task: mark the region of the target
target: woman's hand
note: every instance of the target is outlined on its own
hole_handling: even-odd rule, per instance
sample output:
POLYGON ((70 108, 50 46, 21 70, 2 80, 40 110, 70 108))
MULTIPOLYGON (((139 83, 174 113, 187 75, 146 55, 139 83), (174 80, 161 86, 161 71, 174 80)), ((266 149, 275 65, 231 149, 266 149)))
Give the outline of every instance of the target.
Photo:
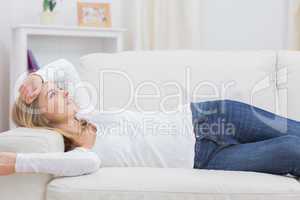
POLYGON ((87 149, 91 149, 94 146, 96 138, 97 130, 95 126, 91 124, 88 124, 86 128, 82 134, 81 132, 78 136, 77 134, 75 141, 76 139, 77 144, 79 147, 83 147, 87 149))
POLYGON ((30 74, 23 83, 19 89, 20 95, 23 101, 27 104, 31 104, 38 96, 41 91, 42 86, 43 82, 42 78, 39 75, 35 74, 30 74))
POLYGON ((15 173, 16 154, 17 153, 4 152, 0 152, 0 176, 9 175, 15 173))

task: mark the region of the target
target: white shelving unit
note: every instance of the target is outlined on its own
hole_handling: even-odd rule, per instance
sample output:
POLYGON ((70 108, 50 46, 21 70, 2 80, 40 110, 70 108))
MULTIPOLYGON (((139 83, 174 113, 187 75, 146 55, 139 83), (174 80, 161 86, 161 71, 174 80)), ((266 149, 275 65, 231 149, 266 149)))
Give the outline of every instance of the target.
POLYGON ((10 72, 10 106, 14 101, 16 82, 21 75, 27 74, 27 49, 31 49, 33 52, 40 66, 42 66, 52 61, 60 58, 64 58, 70 61, 75 65, 79 65, 80 57, 90 53, 103 52, 108 53, 119 52, 123 50, 123 34, 126 29, 116 28, 101 28, 79 27, 31 25, 24 24, 13 27, 13 42, 10 72))

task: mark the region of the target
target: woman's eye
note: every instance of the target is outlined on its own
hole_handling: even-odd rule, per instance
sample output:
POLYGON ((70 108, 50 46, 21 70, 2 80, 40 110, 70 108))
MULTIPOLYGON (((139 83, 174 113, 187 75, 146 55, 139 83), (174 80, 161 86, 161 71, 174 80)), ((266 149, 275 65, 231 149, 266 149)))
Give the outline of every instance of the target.
POLYGON ((56 94, 56 92, 51 92, 49 96, 51 98, 55 96, 56 94))

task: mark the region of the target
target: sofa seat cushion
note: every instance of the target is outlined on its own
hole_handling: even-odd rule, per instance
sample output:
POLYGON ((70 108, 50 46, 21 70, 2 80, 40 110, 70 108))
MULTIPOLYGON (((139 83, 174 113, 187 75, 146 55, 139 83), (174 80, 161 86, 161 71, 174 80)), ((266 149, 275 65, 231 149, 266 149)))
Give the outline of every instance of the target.
POLYGON ((300 184, 296 179, 289 177, 258 173, 250 172, 241 172, 191 169, 159 168, 101 168, 98 172, 89 175, 76 177, 60 178, 55 179, 50 182, 47 189, 47 200, 75 200, 79 199, 98 200, 106 200, 115 199, 122 200, 145 199, 154 200, 167 199, 186 200, 191 199, 216 200, 221 199, 232 200, 252 200, 256 199, 269 200, 296 200, 300 199, 300 184))

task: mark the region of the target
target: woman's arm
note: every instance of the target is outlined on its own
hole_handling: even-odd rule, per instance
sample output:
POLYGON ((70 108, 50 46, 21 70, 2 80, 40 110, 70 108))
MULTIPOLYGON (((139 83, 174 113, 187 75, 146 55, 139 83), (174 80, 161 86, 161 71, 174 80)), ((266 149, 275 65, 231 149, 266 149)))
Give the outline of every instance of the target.
POLYGON ((68 61, 64 59, 59 59, 44 66, 37 71, 29 75, 24 81, 19 90, 21 96, 26 103, 29 104, 33 102, 33 100, 37 98, 41 89, 42 83, 48 81, 54 82, 61 88, 67 90, 81 110, 84 109, 90 109, 90 98, 88 89, 81 80, 79 75, 74 66, 68 61))
POLYGON ((49 81, 56 82, 60 87, 64 87, 64 84, 67 82, 77 83, 81 82, 81 80, 78 73, 73 65, 68 61, 64 59, 59 59, 44 66, 40 69, 33 73, 39 75, 43 80, 44 81, 49 81))
MULTIPOLYGON (((49 153, 19 153, 15 154, 15 163, 13 166, 10 164, 8 168, 8 172, 13 173, 15 172, 20 173, 44 173, 51 174, 57 176, 77 176, 91 173, 97 170, 100 166, 100 161, 97 155, 93 152, 87 149, 80 147, 78 147, 73 150, 65 153, 61 152, 49 153)), ((1 173, 1 167, 0 170, 0 175, 8 175, 9 173, 1 173)))
POLYGON ((35 74, 40 76, 44 82, 47 81, 55 82, 60 88, 63 88, 69 92, 69 93, 73 98, 77 104, 81 109, 85 108, 90 102, 88 102, 90 98, 89 99, 89 94, 86 86, 85 88, 76 69, 71 62, 68 61, 64 59, 59 59, 44 66, 40 69, 33 74, 35 74))

